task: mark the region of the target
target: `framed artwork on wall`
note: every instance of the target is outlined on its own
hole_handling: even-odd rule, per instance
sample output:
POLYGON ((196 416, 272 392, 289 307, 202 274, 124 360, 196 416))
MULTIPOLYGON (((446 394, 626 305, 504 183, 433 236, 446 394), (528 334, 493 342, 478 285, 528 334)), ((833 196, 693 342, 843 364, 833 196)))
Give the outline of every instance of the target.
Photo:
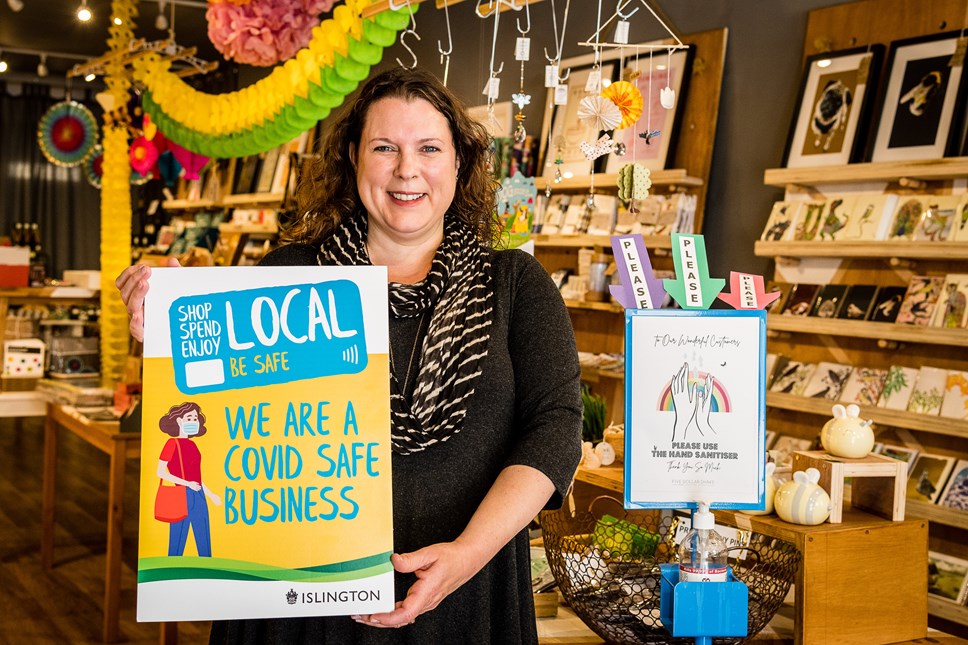
MULTIPOLYGON (((614 131, 612 137, 615 142, 625 144, 625 155, 609 155, 605 172, 617 173, 622 166, 628 163, 638 163, 653 171, 667 168, 672 161, 679 126, 685 106, 694 47, 690 47, 671 52, 655 52, 651 57, 646 53, 624 58, 625 66, 621 73, 621 78, 632 78, 631 82, 638 88, 644 99, 643 111, 636 123, 627 128, 614 131), (668 86, 675 91, 676 101, 671 109, 664 109, 660 102, 660 90, 668 86), (647 132, 651 135, 647 140, 644 136, 647 132)), ((608 52, 607 56, 620 56, 621 51, 608 52)))
MULTIPOLYGON (((567 87, 567 102, 562 105, 554 105, 555 88, 549 88, 545 104, 546 112, 549 116, 543 129, 542 144, 545 149, 541 175, 547 178, 554 177, 556 166, 565 178, 591 173, 592 163, 599 172, 609 154, 593 162, 589 161, 580 150, 580 143, 585 142, 591 144, 597 141, 602 134, 595 126, 579 119, 578 113, 581 100, 590 94, 585 89, 594 68, 594 57, 590 55, 563 60, 560 66, 562 73, 570 67, 570 72, 564 82, 567 87), (554 163, 560 156, 561 164, 554 163)), ((617 61, 601 61, 600 68, 602 81, 614 81, 619 66, 617 61)))
POLYGON ((957 50, 960 32, 956 31, 895 41, 890 45, 884 89, 880 98, 875 134, 871 139, 868 157, 871 161, 907 161, 936 158, 959 153, 966 93, 964 51, 957 50))
POLYGON ((785 149, 783 167, 811 167, 847 164, 860 158, 864 151, 862 138, 867 129, 878 72, 882 64, 884 49, 883 45, 872 45, 869 49, 865 47, 813 55, 807 59, 798 98, 785 149))

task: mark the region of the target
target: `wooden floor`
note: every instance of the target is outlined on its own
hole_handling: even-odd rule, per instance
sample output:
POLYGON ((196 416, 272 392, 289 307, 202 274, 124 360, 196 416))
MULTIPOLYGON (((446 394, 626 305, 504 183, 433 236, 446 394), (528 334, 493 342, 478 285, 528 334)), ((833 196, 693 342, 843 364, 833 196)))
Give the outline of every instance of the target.
MULTIPOLYGON (((13 419, 0 418, 0 596, 0 645, 100 644, 105 565, 108 457, 69 433, 61 433, 58 467, 58 487, 55 564, 52 570, 43 570, 40 559, 43 429, 42 418, 24 419, 19 426, 13 419)), ((121 630, 123 642, 146 645, 159 643, 159 625, 135 622, 138 487, 139 483, 134 461, 127 467, 121 605, 121 630)), ((181 623, 178 628, 179 645, 207 644, 208 623, 181 623)))

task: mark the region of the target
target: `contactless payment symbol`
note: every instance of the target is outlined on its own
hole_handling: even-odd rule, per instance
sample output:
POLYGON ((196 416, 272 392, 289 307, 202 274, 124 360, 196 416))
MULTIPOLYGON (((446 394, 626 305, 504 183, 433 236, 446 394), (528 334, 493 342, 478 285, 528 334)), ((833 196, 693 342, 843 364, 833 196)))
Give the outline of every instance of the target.
POLYGON ((211 392, 267 385, 332 375, 358 373, 366 369, 367 361, 361 295, 357 285, 347 279, 325 282, 253 289, 177 298, 169 309, 172 357, 177 387, 184 393, 211 392))

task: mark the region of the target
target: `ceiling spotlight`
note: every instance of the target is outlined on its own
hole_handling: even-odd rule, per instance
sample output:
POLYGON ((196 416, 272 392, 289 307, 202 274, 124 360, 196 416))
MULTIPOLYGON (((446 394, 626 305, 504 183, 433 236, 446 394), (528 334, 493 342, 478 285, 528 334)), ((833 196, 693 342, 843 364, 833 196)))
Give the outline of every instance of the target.
POLYGON ((0 73, 4 73, 7 71, 8 67, 7 63, 0 56, 0 73))
POLYGON ((93 16, 93 14, 87 4, 87 0, 81 0, 81 4, 77 11, 77 19, 83 22, 87 22, 91 20, 93 16))
POLYGON ((38 77, 43 78, 48 77, 49 71, 46 63, 47 57, 47 53, 42 53, 40 57, 40 61, 38 64, 36 72, 38 77))
POLYGON ((23 0, 7 0, 7 4, 10 9, 14 12, 18 12, 22 10, 24 6, 23 0))
POLYGON ((159 30, 164 30, 168 29, 169 23, 167 18, 165 15, 165 10, 166 0, 158 0, 158 14, 155 21, 155 27, 159 30))
POLYGON ((96 79, 96 75, 92 72, 84 76, 84 80, 87 82, 91 82, 96 79))

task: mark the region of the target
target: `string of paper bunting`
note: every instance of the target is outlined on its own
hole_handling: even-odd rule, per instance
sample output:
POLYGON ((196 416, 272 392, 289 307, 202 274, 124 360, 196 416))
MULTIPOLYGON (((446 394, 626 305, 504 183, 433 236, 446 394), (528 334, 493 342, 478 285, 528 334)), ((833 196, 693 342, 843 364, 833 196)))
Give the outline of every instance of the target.
POLYGON ((364 20, 360 13, 370 0, 350 0, 334 9, 332 18, 325 20, 315 29, 308 45, 262 80, 236 92, 214 95, 195 90, 169 69, 170 63, 155 54, 149 54, 133 64, 133 77, 144 86, 143 105, 145 111, 169 139, 199 154, 211 157, 234 157, 256 154, 287 142, 325 117, 369 75, 370 67, 381 60, 383 49, 395 42, 397 32, 407 26, 410 15, 406 8, 382 12, 364 20))

